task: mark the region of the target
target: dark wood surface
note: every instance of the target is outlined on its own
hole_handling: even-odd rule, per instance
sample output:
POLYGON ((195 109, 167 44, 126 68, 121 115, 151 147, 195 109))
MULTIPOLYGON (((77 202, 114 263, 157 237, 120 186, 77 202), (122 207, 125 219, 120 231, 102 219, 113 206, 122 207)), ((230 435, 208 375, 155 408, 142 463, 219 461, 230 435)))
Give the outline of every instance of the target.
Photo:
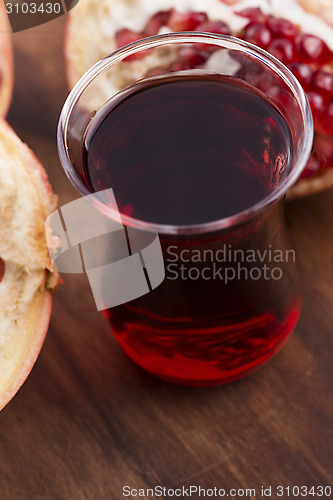
MULTIPOLYGON (((144 373, 128 360, 112 337, 102 314, 97 312, 87 282, 83 276, 67 276, 65 285, 55 294, 53 314, 47 338, 37 363, 27 381, 14 399, 0 414, 0 500, 121 499, 123 484, 138 488, 160 485, 167 487, 198 485, 202 487, 239 488, 257 488, 257 498, 261 497, 260 486, 333 485, 333 191, 288 204, 287 210, 289 227, 296 241, 304 279, 304 304, 301 318, 294 333, 281 353, 263 369, 243 381, 219 387, 191 389, 162 382, 144 373)), ((59 113, 67 93, 62 48, 64 19, 58 19, 40 27, 14 35, 15 55, 15 91, 8 119, 20 136, 35 151, 45 167, 62 204, 76 196, 61 170, 56 151, 56 126, 59 113)))

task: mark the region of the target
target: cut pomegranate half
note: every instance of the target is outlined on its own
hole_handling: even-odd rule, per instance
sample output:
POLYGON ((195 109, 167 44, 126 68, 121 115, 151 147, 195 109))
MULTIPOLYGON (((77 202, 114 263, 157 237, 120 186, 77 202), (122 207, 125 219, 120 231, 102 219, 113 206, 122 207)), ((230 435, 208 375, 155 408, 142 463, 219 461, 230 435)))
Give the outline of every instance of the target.
MULTIPOLYGON (((189 10, 184 9, 184 4, 175 0, 162 1, 156 0, 155 13, 150 8, 145 20, 138 30, 129 29, 125 15, 123 26, 119 21, 115 36, 117 47, 144 37, 168 31, 189 31, 208 32, 239 37, 266 50, 286 64, 300 82, 308 96, 314 116, 315 134, 313 153, 302 176, 307 182, 309 193, 333 184, 333 162, 330 157, 323 160, 324 152, 316 150, 322 136, 326 143, 331 141, 333 150, 332 124, 333 120, 333 30, 320 19, 316 17, 311 18, 299 4, 306 4, 306 8, 322 13, 323 9, 318 7, 321 0, 288 0, 288 8, 282 8, 287 5, 286 0, 279 2, 271 2, 267 0, 258 0, 258 6, 252 1, 250 7, 244 8, 244 1, 241 7, 236 0, 212 0, 207 7, 199 0, 193 0, 193 9, 189 10), (320 176, 322 183, 315 182, 313 189, 309 181, 314 177, 320 176), (289 19, 289 10, 299 13, 289 19), (332 176, 326 174, 332 167, 332 176), (311 34, 305 27, 311 30, 311 34)), ((109 0, 86 0, 85 4, 91 4, 92 10, 85 8, 79 4, 71 13, 67 33, 66 52, 69 63, 68 67, 69 79, 72 85, 96 60, 88 60, 88 54, 92 54, 92 44, 96 47, 95 52, 98 60, 99 43, 103 37, 98 30, 98 21, 88 19, 88 11, 99 11, 96 17, 104 20, 105 10, 109 0), (81 29, 81 25, 86 26, 90 24, 92 32, 98 34, 97 38, 87 36, 87 28, 81 29), (78 67, 77 53, 81 55, 82 67, 78 67), (83 58, 82 45, 86 47, 83 58)), ((212 46, 204 45, 197 50, 178 50, 179 59, 170 63, 170 69, 179 71, 201 66, 210 56, 212 46)), ((128 9, 136 7, 142 14, 142 19, 146 8, 143 0, 135 0, 128 9)), ((153 67, 147 74, 155 74, 153 67)), ((141 52, 136 58, 146 56, 141 52)), ((128 64, 132 62, 133 58, 128 58, 128 64)), ((114 0, 118 2, 123 4, 123 0, 114 0)), ((331 20, 333 24, 333 7, 331 20)), ((110 8, 110 19, 113 12, 110 8)), ((113 46, 110 42, 110 53, 113 46)))
POLYGON ((0 119, 0 168, 2 181, 0 185, 0 210, 7 215, 2 218, 0 246, 0 359, 0 411, 15 394, 26 379, 36 360, 43 343, 48 328, 52 306, 52 290, 57 286, 59 278, 50 261, 44 230, 44 224, 47 217, 56 207, 56 199, 48 182, 45 171, 29 148, 23 144, 4 119, 0 119))

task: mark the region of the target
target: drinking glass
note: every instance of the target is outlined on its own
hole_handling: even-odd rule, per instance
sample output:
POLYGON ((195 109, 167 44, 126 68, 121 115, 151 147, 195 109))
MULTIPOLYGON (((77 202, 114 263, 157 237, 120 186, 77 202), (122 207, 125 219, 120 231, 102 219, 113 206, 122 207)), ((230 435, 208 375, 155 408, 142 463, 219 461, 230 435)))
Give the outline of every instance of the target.
MULTIPOLYGON (((288 69, 274 57, 253 45, 233 37, 191 32, 162 35, 141 40, 118 50, 100 61, 85 74, 70 93, 60 116, 58 132, 58 146, 61 163, 70 180, 82 196, 91 195, 92 189, 87 181, 82 158, 85 138, 96 117, 105 104, 131 92, 134 87, 169 77, 191 78, 195 75, 227 79, 257 92, 278 110, 287 122, 291 136, 291 155, 286 164, 268 167, 263 163, 259 176, 268 177, 272 187, 263 198, 240 212, 214 220, 183 225, 158 223, 135 218, 125 212, 121 213, 122 224, 130 231, 149 239, 158 235, 165 264, 165 279, 158 287, 151 287, 150 292, 104 311, 113 333, 126 354, 139 365, 153 374, 173 382, 190 385, 210 385, 229 382, 249 374, 273 357, 285 342, 297 322, 301 305, 300 279, 294 251, 288 238, 284 215, 284 199, 289 189, 298 179, 310 153, 313 136, 312 116, 306 97, 299 83, 288 69), (206 53, 206 60, 197 65, 184 64, 183 54, 190 54, 189 49, 206 53)), ((116 217, 115 205, 107 203, 96 207, 111 219, 116 217)), ((124 147, 131 147, 124 137, 124 147)))

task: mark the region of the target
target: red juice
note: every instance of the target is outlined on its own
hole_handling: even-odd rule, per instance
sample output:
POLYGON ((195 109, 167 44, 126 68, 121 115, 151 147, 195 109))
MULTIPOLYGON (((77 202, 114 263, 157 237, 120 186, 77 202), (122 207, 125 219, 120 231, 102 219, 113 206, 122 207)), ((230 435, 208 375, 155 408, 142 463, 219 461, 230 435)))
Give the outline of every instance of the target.
POLYGON ((84 141, 82 179, 91 192, 112 188, 121 213, 153 224, 174 226, 174 235, 162 230, 159 234, 166 267, 166 278, 160 286, 146 295, 106 311, 114 335, 127 354, 141 366, 154 374, 175 382, 197 385, 213 384, 234 380, 253 370, 271 357, 279 349, 296 323, 300 304, 299 296, 294 284, 298 274, 294 262, 282 257, 289 247, 284 228, 281 202, 275 203, 230 229, 216 230, 202 234, 184 234, 180 227, 208 223, 238 214, 260 202, 279 186, 289 172, 292 156, 292 138, 288 124, 276 108, 252 88, 226 77, 192 75, 167 77, 140 84, 106 104, 91 122, 84 141))

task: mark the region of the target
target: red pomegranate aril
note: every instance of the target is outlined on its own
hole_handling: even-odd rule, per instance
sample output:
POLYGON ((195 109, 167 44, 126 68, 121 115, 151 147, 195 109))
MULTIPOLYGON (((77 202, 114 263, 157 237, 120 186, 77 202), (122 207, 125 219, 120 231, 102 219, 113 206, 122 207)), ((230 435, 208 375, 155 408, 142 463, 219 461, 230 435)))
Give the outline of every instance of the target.
POLYGON ((184 46, 179 49, 179 56, 181 60, 190 65, 190 67, 194 68, 201 65, 206 61, 207 57, 195 48, 191 46, 184 46))
POLYGON ((281 38, 276 38, 270 44, 267 49, 272 55, 276 57, 285 64, 291 63, 294 59, 294 49, 292 44, 289 40, 281 38))
POLYGON ((202 32, 211 33, 215 34, 230 35, 231 34, 230 29, 228 25, 222 21, 209 21, 202 23, 196 27, 195 31, 202 32))
POLYGON ((287 20, 282 18, 277 18, 273 16, 267 16, 267 25, 271 32, 274 38, 278 37, 286 38, 292 40, 295 38, 299 31, 297 27, 294 24, 287 20))
POLYGON ((299 58, 303 62, 310 63, 312 62, 321 65, 325 64, 329 62, 333 59, 333 53, 322 39, 310 34, 299 33, 295 39, 295 45, 299 58))
POLYGON ((315 73, 313 80, 313 88, 319 92, 324 98, 325 99, 331 99, 333 96, 333 74, 327 72, 322 70, 320 70, 315 73))
POLYGON ((260 8, 247 8, 240 11, 236 12, 237 15, 247 18, 254 22, 257 22, 264 23, 266 19, 266 17, 263 13, 260 8))
POLYGON ((315 122, 320 121, 325 108, 325 104, 324 99, 320 94, 314 91, 309 91, 308 93, 307 91, 307 96, 311 109, 313 116, 315 122))
POLYGON ((260 23, 250 23, 245 27, 243 36, 244 40, 254 44, 264 49, 268 47, 272 40, 271 32, 264 24, 260 23))
POLYGON ((173 9, 170 15, 168 22, 169 26, 172 30, 176 32, 187 31, 192 31, 196 29, 196 27, 208 20, 208 15, 204 12, 193 12, 181 13, 173 9))
MULTIPOLYGON (((195 31, 200 32, 216 34, 227 35, 231 35, 230 29, 228 25, 222 21, 208 21, 201 24, 197 27, 195 31)), ((203 44, 198 44, 198 47, 201 51, 210 53, 214 52, 219 49, 217 45, 203 44)))
POLYGON ((152 36, 158 34, 158 33, 163 26, 167 26, 170 18, 171 11, 167 11, 160 11, 151 17, 146 26, 144 30, 145 35, 148 36, 152 36))
POLYGON ((311 85, 313 77, 313 73, 311 69, 307 64, 303 63, 293 63, 289 65, 289 68, 305 90, 309 89, 311 85))
POLYGON ((333 53, 331 49, 327 46, 325 42, 323 42, 324 44, 323 50, 320 56, 317 61, 320 65, 324 65, 333 62, 333 53))
MULTIPOLYGON (((222 21, 208 21, 201 24, 195 29, 195 31, 207 33, 226 35, 231 35, 230 29, 228 25, 222 21)), ((217 45, 203 44, 198 44, 198 48, 203 51, 209 52, 213 52, 219 49, 217 45)))
POLYGON ((0 282, 1 282, 4 276, 5 272, 5 264, 4 260, 0 257, 0 282))
POLYGON ((321 166, 322 166, 320 161, 314 152, 310 156, 308 161, 301 175, 302 178, 306 178, 311 177, 320 170, 321 166))
POLYGON ((118 48, 120 48, 126 45, 139 40, 142 38, 142 35, 128 29, 124 28, 125 29, 118 30, 115 36, 117 47, 118 48))
POLYGON ((322 130, 325 134, 329 135, 333 135, 333 102, 332 100, 325 108, 325 112, 323 113, 320 125, 320 130, 322 130))
MULTIPOLYGON (((115 36, 116 40, 117 48, 120 48, 126 45, 139 40, 145 36, 125 28, 118 31, 115 36)), ((124 61, 128 62, 141 59, 145 57, 147 51, 143 50, 125 58, 124 61)))

